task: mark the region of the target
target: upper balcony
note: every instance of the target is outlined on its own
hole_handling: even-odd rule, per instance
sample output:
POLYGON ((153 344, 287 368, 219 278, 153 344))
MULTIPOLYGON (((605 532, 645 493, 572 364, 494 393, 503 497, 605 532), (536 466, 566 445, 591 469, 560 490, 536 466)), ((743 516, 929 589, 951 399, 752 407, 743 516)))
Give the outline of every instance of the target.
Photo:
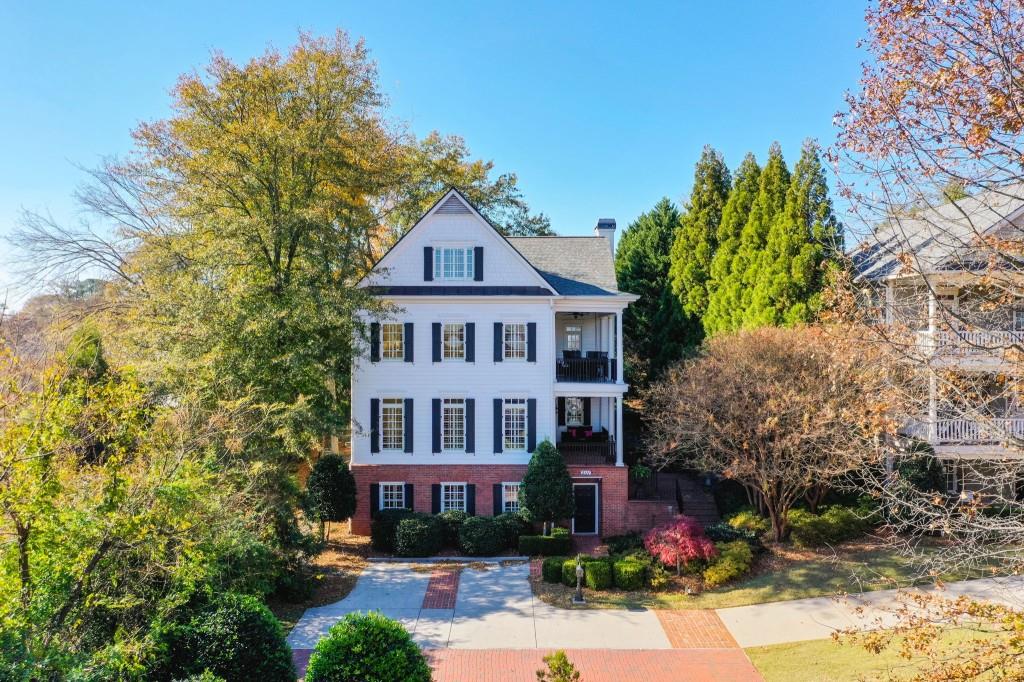
POLYGON ((555 376, 557 382, 594 383, 615 383, 619 381, 621 371, 619 354, 621 346, 616 337, 619 327, 615 313, 573 312, 560 312, 555 314, 556 343, 555 376))
POLYGON ((918 333, 918 344, 926 354, 938 359, 951 360, 965 359, 975 361, 1000 361, 1011 348, 1024 349, 1024 331, 1006 330, 980 330, 953 329, 948 330, 922 331, 918 333))

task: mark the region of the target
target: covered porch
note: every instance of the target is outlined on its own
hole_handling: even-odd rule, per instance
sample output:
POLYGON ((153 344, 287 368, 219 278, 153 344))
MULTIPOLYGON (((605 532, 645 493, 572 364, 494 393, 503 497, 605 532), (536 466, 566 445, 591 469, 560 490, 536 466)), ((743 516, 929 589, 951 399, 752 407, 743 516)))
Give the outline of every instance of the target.
POLYGON ((623 465, 621 396, 592 396, 558 395, 556 399, 557 421, 557 447, 567 465, 584 466, 623 465))

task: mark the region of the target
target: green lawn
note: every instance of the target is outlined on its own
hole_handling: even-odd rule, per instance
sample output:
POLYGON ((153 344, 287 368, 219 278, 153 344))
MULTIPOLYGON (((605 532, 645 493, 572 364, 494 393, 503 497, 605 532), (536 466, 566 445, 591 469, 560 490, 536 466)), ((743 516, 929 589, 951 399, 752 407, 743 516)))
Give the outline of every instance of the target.
MULTIPOLYGON (((750 648, 745 651, 767 682, 836 682, 860 680, 905 680, 922 671, 924 661, 903 658, 898 655, 899 638, 894 638, 894 644, 878 654, 871 653, 851 641, 841 643, 831 640, 818 640, 750 648)), ((942 633, 940 653, 955 654, 963 642, 980 636, 977 632, 961 630, 950 630, 942 633)))
MULTIPOLYGON (((593 608, 623 608, 640 607, 666 609, 712 609, 803 598, 891 588, 908 585, 916 576, 915 565, 888 546, 859 544, 849 545, 834 552, 795 552, 787 548, 778 549, 761 561, 757 574, 734 584, 693 596, 687 595, 680 588, 654 592, 587 591, 588 604, 593 608)), ((545 602, 568 607, 573 590, 557 585, 535 583, 535 591, 545 602)), ((945 576, 947 580, 966 576, 945 576)))

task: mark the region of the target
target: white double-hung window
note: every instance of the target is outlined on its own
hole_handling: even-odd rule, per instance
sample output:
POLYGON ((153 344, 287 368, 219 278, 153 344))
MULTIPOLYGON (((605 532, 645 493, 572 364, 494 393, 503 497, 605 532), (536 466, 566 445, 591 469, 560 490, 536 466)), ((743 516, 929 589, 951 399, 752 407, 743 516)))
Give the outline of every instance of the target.
POLYGON ((577 325, 570 325, 565 327, 565 350, 578 351, 582 349, 582 327, 577 325))
POLYGON ((441 483, 441 512, 452 510, 467 511, 466 483, 441 483))
POLYGON ((382 482, 378 485, 380 486, 379 505, 381 510, 394 509, 402 509, 406 508, 405 492, 405 486, 404 482, 382 482))
POLYGON ((521 483, 517 482, 506 482, 502 484, 502 511, 506 513, 513 513, 518 512, 520 508, 519 501, 519 494, 521 483))
POLYGON ((434 279, 445 280, 459 280, 472 279, 474 275, 474 249, 470 247, 435 247, 434 252, 434 279))
POLYGON ((398 323, 386 323, 381 325, 382 357, 386 360, 404 360, 404 324, 398 323))
POLYGON ((465 344, 466 340, 465 327, 465 323, 445 323, 443 326, 442 343, 443 351, 443 359, 450 360, 456 359, 461 360, 465 359, 465 344))
POLYGON ((442 401, 441 427, 442 431, 442 449, 448 451, 460 451, 465 450, 465 400, 461 398, 447 398, 442 401))
POLYGON ((503 402, 503 449, 507 451, 526 450, 527 430, 526 424, 527 420, 527 404, 525 399, 517 398, 505 398, 503 402))
POLYGON ((577 397, 565 397, 565 415, 566 425, 571 426, 576 426, 583 425, 584 421, 584 413, 583 398, 577 397))
POLYGON ((404 447, 404 400, 400 398, 384 398, 381 405, 381 445, 383 450, 394 450, 401 451, 404 447))
POLYGON ((504 335, 504 360, 522 360, 527 358, 527 325, 524 323, 507 323, 503 325, 504 335))

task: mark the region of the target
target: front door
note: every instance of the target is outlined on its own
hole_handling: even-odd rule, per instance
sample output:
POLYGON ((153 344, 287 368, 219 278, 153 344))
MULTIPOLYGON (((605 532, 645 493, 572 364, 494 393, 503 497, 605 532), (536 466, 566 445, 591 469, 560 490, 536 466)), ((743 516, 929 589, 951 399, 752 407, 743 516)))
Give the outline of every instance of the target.
POLYGON ((573 483, 576 512, 572 522, 572 530, 574 534, 596 534, 598 530, 598 483, 573 483))

